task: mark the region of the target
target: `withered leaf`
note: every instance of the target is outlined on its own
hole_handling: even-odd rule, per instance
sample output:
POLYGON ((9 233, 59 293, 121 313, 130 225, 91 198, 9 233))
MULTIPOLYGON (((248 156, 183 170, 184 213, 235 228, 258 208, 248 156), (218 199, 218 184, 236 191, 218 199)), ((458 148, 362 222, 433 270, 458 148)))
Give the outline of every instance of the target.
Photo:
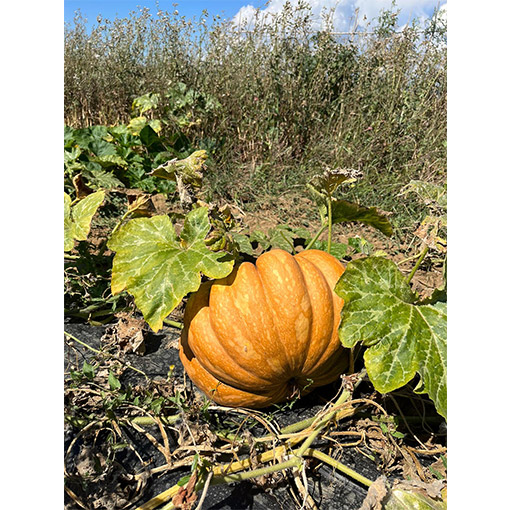
POLYGON ((368 490, 367 494, 363 503, 359 510, 383 510, 383 505, 382 503, 388 491, 386 484, 387 481, 385 476, 379 476, 370 486, 368 490))
POLYGON ((197 495, 195 491, 195 487, 198 479, 197 474, 197 470, 194 470, 188 482, 185 487, 180 487, 178 492, 172 500, 174 506, 179 509, 186 510, 190 510, 193 504, 197 500, 197 495))

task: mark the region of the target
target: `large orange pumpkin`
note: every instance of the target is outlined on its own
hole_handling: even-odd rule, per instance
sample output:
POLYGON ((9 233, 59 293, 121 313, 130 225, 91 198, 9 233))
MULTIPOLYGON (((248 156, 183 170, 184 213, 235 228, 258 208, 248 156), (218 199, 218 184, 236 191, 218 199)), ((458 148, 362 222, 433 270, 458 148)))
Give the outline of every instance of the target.
POLYGON ((187 373, 194 383, 213 400, 221 405, 258 408, 283 401, 298 393, 303 394, 314 388, 334 381, 346 369, 348 362, 347 352, 339 343, 338 330, 343 300, 335 294, 334 287, 345 269, 337 259, 322 250, 306 250, 294 256, 282 250, 276 249, 259 256, 255 264, 244 262, 225 279, 206 282, 190 297, 185 310, 183 330, 180 341, 180 357, 187 373))

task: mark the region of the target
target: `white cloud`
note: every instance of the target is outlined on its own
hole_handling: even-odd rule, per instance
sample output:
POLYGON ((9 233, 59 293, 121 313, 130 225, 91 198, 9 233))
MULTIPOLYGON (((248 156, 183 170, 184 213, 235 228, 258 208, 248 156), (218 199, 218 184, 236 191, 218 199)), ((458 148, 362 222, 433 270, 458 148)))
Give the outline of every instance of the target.
MULTIPOLYGON (((334 31, 350 31, 353 25, 356 9, 359 9, 357 19, 359 26, 364 27, 370 22, 378 17, 381 9, 390 9, 392 5, 392 0, 307 0, 313 19, 314 28, 319 28, 323 25, 322 14, 331 12, 334 31)), ((252 27, 256 16, 268 24, 274 15, 281 12, 288 1, 294 8, 304 0, 270 0, 266 7, 258 11, 251 5, 247 5, 241 8, 233 19, 234 24, 242 26, 245 22, 248 28, 252 27)), ((401 10, 399 21, 400 26, 407 24, 412 19, 425 19, 430 17, 439 0, 397 0, 397 8, 401 10)), ((441 4, 441 15, 446 15, 446 1, 441 4)))

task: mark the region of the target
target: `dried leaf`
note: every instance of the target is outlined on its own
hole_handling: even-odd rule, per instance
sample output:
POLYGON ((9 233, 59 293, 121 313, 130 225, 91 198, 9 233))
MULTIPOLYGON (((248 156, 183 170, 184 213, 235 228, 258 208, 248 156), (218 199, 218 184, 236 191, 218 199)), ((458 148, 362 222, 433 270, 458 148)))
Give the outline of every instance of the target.
POLYGON ((155 214, 156 210, 152 202, 150 195, 142 193, 138 194, 127 194, 128 204, 128 212, 130 212, 133 217, 149 217, 155 214))
POLYGON ((338 187, 339 186, 344 183, 351 183, 356 181, 364 176, 360 170, 352 169, 328 169, 322 173, 324 174, 314 175, 312 178, 308 186, 317 199, 317 195, 322 196, 326 195, 331 196, 338 187))
POLYGON ((87 186, 83 180, 82 174, 80 173, 75 175, 72 181, 76 191, 76 195, 79 200, 93 193, 94 190, 87 186))
POLYGON ((116 315, 119 319, 116 324, 108 328, 102 338, 102 343, 112 343, 118 347, 120 351, 127 353, 132 352, 141 355, 145 354, 146 347, 144 342, 145 338, 145 330, 144 332, 145 323, 143 320, 135 318, 126 313, 120 313, 116 315))
POLYGON ((435 499, 442 499, 442 491, 445 486, 445 480, 436 480, 432 482, 428 483, 418 480, 405 480, 407 481, 402 481, 395 485, 392 489, 399 489, 405 491, 409 491, 420 492, 429 497, 435 499))
POLYGON ((362 505, 359 510, 383 510, 383 501, 388 492, 386 485, 386 476, 380 476, 370 486, 364 501, 362 505))
POLYGON ((185 487, 180 487, 178 492, 172 500, 174 506, 179 509, 186 510, 190 510, 193 504, 197 500, 197 495, 195 491, 195 487, 198 479, 197 474, 197 470, 194 470, 188 482, 185 487))
POLYGON ((447 247, 447 241, 439 236, 439 229, 446 226, 446 221, 445 217, 426 216, 414 234, 419 238, 430 248, 438 251, 441 253, 446 253, 447 247))

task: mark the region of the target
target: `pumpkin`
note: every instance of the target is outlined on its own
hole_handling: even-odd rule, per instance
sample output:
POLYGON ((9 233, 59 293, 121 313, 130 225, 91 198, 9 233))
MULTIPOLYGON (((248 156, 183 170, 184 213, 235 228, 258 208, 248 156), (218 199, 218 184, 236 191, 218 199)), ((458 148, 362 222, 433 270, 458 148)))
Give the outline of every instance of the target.
POLYGON ((244 261, 225 279, 205 282, 189 299, 184 313, 184 326, 180 340, 180 358, 188 375, 197 387, 218 404, 234 407, 259 408, 307 393, 316 387, 333 382, 348 366, 348 353, 339 343, 338 330, 343 300, 334 293, 334 288, 345 268, 336 258, 325 252, 317 250, 306 250, 294 256, 282 250, 275 249, 261 255, 254 264, 244 261))

